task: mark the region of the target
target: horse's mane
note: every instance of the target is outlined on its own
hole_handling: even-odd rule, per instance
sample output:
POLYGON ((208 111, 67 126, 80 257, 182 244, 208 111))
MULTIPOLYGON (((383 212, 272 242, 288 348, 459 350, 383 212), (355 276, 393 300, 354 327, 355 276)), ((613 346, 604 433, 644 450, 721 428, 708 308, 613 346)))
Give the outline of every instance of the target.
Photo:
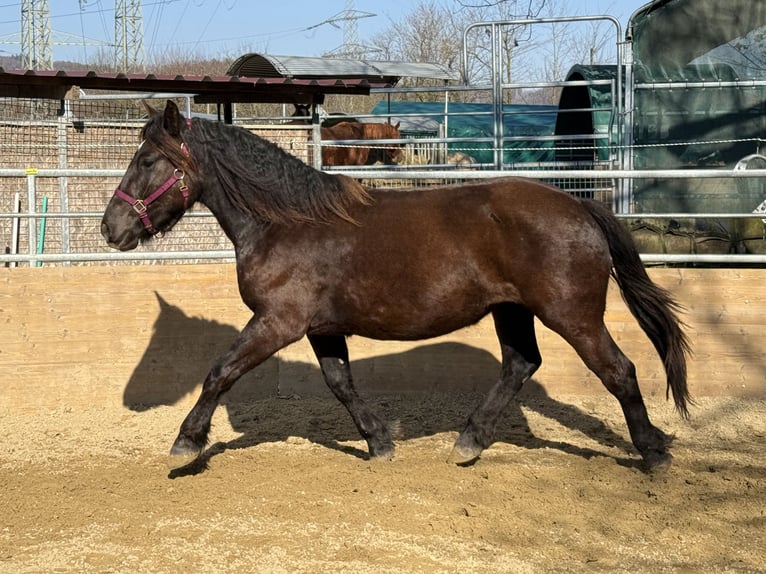
MULTIPOLYGON (((272 223, 307 222, 329 222, 338 217, 347 221, 355 222, 347 209, 354 204, 369 204, 371 199, 366 189, 353 179, 316 170, 272 143, 242 128, 209 120, 195 119, 190 129, 183 131, 183 138, 189 147, 194 166, 217 178, 222 190, 237 209, 272 223)), ((144 135, 147 139, 154 135, 154 142, 167 156, 174 155, 176 163, 184 160, 178 155, 184 156, 176 143, 169 146, 162 133, 172 141, 164 130, 149 130, 149 123, 144 129, 144 135)))

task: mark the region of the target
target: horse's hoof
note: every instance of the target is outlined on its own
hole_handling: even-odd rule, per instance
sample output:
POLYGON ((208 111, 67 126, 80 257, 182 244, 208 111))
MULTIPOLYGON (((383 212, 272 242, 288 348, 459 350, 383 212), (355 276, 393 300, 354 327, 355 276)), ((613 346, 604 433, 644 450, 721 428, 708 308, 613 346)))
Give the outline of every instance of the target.
POLYGON ((189 441, 179 437, 176 441, 171 449, 168 460, 168 469, 173 470, 182 468, 192 463, 198 459, 202 453, 203 449, 193 446, 189 441))
POLYGON ((480 457, 482 450, 481 448, 472 448, 463 446, 456 444, 453 448, 447 460, 448 463, 460 466, 468 466, 474 464, 480 457))
POLYGON ((370 455, 370 460, 381 461, 391 461, 394 457, 395 451, 395 447, 392 445, 389 446, 381 447, 373 449, 369 449, 370 455))
POLYGON ((647 472, 651 474, 661 474, 667 472, 671 467, 673 458, 671 454, 667 452, 659 452, 653 451, 644 455, 643 459, 647 472))

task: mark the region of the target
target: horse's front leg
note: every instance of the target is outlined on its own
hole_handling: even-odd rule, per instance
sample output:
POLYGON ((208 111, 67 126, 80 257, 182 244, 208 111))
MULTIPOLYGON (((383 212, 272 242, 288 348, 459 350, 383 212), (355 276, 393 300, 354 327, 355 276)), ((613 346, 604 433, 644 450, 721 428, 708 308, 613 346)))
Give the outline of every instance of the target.
POLYGON ((348 411, 361 435, 367 441, 370 456, 374 458, 389 459, 393 457, 394 451, 394 444, 389 429, 381 419, 371 412, 368 406, 359 396, 353 384, 351 375, 347 345, 344 336, 328 336, 308 335, 309 340, 318 359, 326 384, 348 411))
POLYGON ((287 329, 281 324, 278 329, 269 321, 265 321, 263 317, 253 317, 239 335, 227 353, 218 359, 206 377, 201 393, 195 405, 182 423, 179 434, 170 451, 169 468, 174 469, 188 465, 201 455, 206 445, 212 417, 222 395, 229 390, 240 377, 267 359, 280 349, 301 337, 303 333, 287 329))

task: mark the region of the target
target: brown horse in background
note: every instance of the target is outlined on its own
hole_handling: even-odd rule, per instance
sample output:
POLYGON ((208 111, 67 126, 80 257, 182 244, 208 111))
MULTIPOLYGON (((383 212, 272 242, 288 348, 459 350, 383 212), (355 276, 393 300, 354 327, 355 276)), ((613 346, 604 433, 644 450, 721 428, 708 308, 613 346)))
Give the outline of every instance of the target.
POLYGON ((371 143, 369 147, 361 144, 338 144, 326 143, 336 140, 376 140, 399 139, 401 135, 398 129, 399 124, 393 125, 386 123, 341 122, 332 126, 321 128, 322 150, 322 164, 326 166, 350 166, 373 165, 379 163, 390 165, 398 162, 402 154, 402 144, 371 143))
MULTIPOLYGON (((383 142, 369 146, 365 146, 361 144, 338 144, 326 143, 337 140, 373 140, 400 139, 399 123, 393 125, 389 123, 363 123, 349 116, 332 114, 321 122, 322 158, 322 166, 356 166, 382 164, 391 165, 399 162, 403 154, 403 144, 387 144, 383 142)), ((296 118, 289 123, 311 125, 311 105, 294 103, 295 110, 292 116, 296 118)))
POLYGON ((306 336, 316 355, 327 385, 349 412, 373 457, 389 458, 395 453, 392 430, 357 393, 351 373, 346 337, 353 335, 385 340, 417 340, 440 336, 492 316, 502 358, 500 378, 470 416, 455 444, 450 460, 459 464, 472 464, 493 441, 495 429, 507 404, 543 362, 534 332, 538 321, 565 339, 616 398, 623 411, 633 444, 651 470, 670 464, 669 437, 651 423, 638 385, 635 367, 609 333, 604 321, 608 283, 613 276, 626 304, 662 360, 678 411, 687 416, 686 354, 689 346, 676 313, 678 306, 670 294, 650 280, 626 227, 603 203, 574 197, 539 181, 516 178, 489 179, 460 184, 401 191, 366 188, 350 177, 316 170, 277 146, 241 127, 200 119, 188 123, 171 100, 164 111, 152 111, 142 133, 143 140, 105 211, 100 230, 109 245, 124 252, 169 229, 198 201, 210 209, 235 247, 240 295, 254 314, 230 348, 210 369, 197 402, 184 421, 171 451, 171 465, 177 468, 196 460, 206 447, 212 416, 222 396, 243 375, 286 346, 306 336))

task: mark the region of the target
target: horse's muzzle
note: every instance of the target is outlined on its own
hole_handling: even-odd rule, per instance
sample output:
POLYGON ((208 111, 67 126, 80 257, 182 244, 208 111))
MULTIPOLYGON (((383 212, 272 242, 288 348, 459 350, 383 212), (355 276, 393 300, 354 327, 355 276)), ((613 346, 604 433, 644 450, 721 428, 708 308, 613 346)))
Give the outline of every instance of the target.
POLYGON ((131 236, 127 234, 123 234, 121 238, 117 238, 107 222, 102 220, 101 227, 101 233, 109 247, 122 251, 128 251, 133 249, 138 246, 139 240, 137 236, 131 236))

